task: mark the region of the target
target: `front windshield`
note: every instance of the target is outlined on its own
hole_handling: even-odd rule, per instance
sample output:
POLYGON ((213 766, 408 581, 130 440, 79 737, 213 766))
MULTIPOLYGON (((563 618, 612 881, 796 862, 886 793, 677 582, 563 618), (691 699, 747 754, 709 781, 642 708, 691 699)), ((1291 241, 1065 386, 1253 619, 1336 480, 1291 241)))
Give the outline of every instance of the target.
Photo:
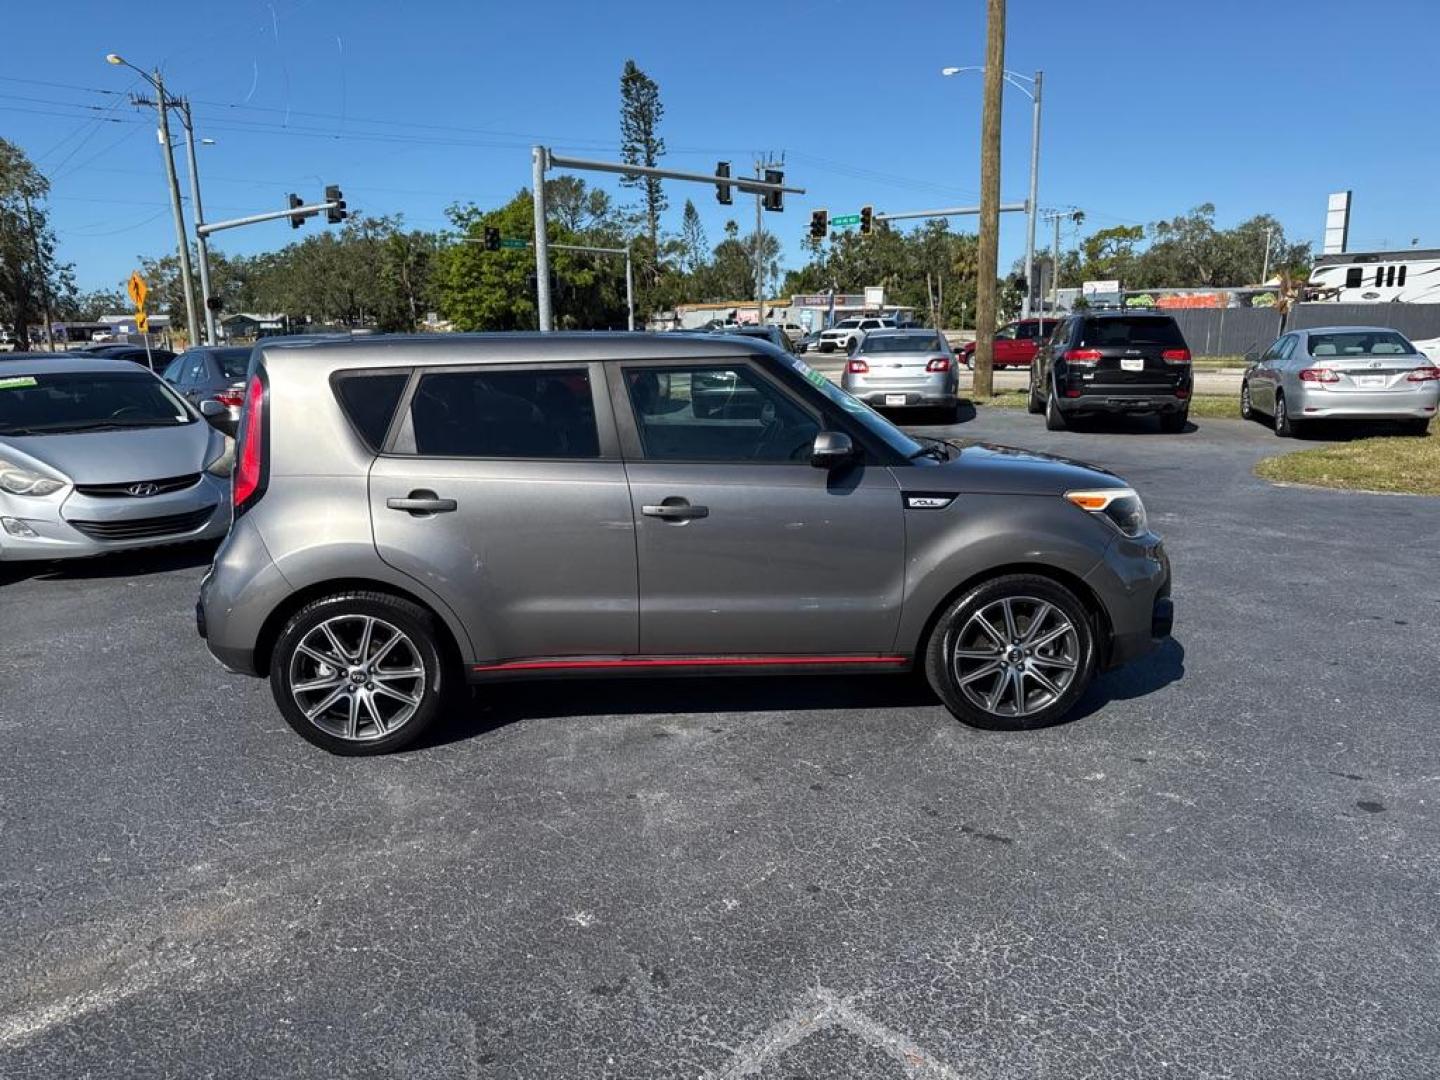
POLYGON ((930 353, 947 351, 937 335, 884 335, 872 333, 865 340, 865 351, 871 353, 930 353))
POLYGON ((797 357, 791 356, 789 361, 793 369, 832 403, 842 409, 855 421, 863 426, 869 433, 905 458, 911 458, 925 450, 924 446, 896 427, 868 406, 810 367, 797 357))
POLYGON ((50 434, 135 427, 176 426, 195 422, 190 410, 160 379, 143 370, 108 372, 51 372, 23 375, 0 375, 0 435, 50 434))

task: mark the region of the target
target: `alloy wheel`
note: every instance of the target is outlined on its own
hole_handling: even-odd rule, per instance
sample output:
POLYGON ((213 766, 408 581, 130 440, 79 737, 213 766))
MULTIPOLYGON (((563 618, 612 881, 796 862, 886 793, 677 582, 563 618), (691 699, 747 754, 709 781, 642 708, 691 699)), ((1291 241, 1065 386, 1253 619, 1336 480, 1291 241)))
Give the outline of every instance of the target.
POLYGON ((335 738, 361 742, 379 739, 399 729, 413 717, 424 696, 428 676, 422 654, 410 637, 390 622, 368 615, 341 615, 324 620, 305 634, 294 648, 288 670, 288 687, 296 705, 312 725, 335 738))
POLYGON ((1018 596, 1001 598, 975 611, 951 640, 948 655, 955 683, 971 704, 997 717, 1025 717, 1038 713, 1062 697, 1078 675, 1081 660, 1079 632, 1064 611, 1051 602, 1034 597, 1018 596))

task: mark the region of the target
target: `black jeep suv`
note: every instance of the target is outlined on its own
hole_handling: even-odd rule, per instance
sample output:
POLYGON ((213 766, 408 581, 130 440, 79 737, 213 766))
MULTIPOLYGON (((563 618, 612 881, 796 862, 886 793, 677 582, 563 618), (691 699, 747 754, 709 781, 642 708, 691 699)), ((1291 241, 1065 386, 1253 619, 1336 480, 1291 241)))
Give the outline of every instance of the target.
POLYGON ((1185 428, 1193 385, 1191 354, 1175 319, 1160 313, 1125 311, 1082 311, 1065 318, 1039 348, 1030 370, 1029 412, 1044 415, 1049 430, 1065 430, 1070 418, 1083 414, 1158 413, 1163 431, 1177 433, 1185 428))

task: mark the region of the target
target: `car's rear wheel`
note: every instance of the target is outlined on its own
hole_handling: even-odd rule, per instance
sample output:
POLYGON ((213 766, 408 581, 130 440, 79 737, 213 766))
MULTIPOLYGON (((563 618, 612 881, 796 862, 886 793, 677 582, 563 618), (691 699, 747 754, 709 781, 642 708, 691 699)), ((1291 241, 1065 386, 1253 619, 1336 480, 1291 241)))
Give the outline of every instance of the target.
POLYGON ((316 745, 339 755, 373 755, 397 750, 411 743, 437 719, 448 684, 439 635, 432 616, 411 602, 381 593, 349 592, 314 600, 290 617, 278 637, 270 665, 271 691, 284 718, 299 735, 316 745))
POLYGON ((1296 435, 1298 425, 1289 416, 1283 392, 1277 390, 1275 396, 1275 407, 1273 420, 1275 436, 1282 438, 1289 438, 1296 435))
POLYGON ((1160 414, 1160 425, 1162 432, 1174 434, 1183 432, 1188 422, 1188 409, 1178 412, 1164 413, 1160 414))
POLYGON ((1427 419, 1414 419, 1406 422, 1404 426, 1405 433, 1414 436, 1424 436, 1428 435, 1431 420, 1427 419))
POLYGON ((1065 415, 1059 408, 1053 391, 1047 398, 1044 408, 1045 422, 1047 430, 1054 431, 1062 431, 1067 429, 1068 423, 1065 415))
POLYGON ((1249 420, 1253 420, 1256 414, 1254 409, 1249 386, 1247 381, 1242 383, 1240 399, 1240 412, 1242 419, 1249 420))
POLYGON ((1032 372, 1028 385, 1027 408, 1028 413, 1035 415, 1043 414, 1045 410, 1045 401, 1038 396, 1036 381, 1032 372))
POLYGON ((927 646, 925 668, 928 682, 950 711, 963 722, 980 728, 1014 730, 1044 727, 1059 720, 1073 707, 1093 678, 1096 662, 1095 634, 1082 602, 1068 589, 1046 576, 1019 574, 997 578, 974 587, 952 603, 938 620, 927 646))

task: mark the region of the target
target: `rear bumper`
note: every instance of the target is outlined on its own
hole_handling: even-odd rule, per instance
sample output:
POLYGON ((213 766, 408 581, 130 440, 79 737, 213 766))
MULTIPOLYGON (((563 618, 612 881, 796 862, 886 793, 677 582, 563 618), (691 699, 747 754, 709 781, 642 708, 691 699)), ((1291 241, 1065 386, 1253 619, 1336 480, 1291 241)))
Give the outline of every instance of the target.
POLYGON ((201 583, 196 609, 196 628, 214 658, 228 670, 249 675, 262 674, 255 651, 267 619, 293 591, 271 558, 248 514, 240 518, 216 554, 210 571, 201 583))
POLYGON ((880 407, 933 407, 953 404, 957 400, 958 384, 953 367, 951 372, 928 374, 917 377, 892 377, 869 375, 854 375, 847 371, 842 377, 841 387, 868 405, 880 407), (894 400, 902 396, 904 401, 894 400))
POLYGON ((1174 393, 1139 392, 1129 393, 1120 387, 1087 389, 1077 397, 1062 395, 1056 398, 1056 404, 1062 413, 1174 413, 1188 410, 1190 399, 1188 389, 1182 397, 1174 393))
POLYGON ((1422 384, 1426 389, 1391 391, 1337 391, 1303 386, 1292 399, 1291 417, 1367 420, 1429 419, 1435 416, 1440 402, 1440 383, 1422 384))

